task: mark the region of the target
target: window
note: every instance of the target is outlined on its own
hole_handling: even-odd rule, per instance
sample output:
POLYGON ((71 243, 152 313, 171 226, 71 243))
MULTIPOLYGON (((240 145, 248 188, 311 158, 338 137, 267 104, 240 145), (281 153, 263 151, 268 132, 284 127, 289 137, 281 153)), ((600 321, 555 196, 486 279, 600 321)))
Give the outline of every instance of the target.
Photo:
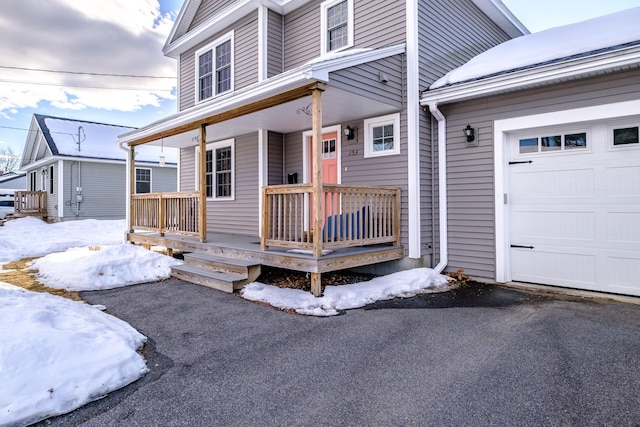
POLYGON ((572 133, 556 135, 548 135, 523 138, 519 139, 519 154, 525 154, 547 152, 559 152, 576 149, 582 149, 587 148, 587 132, 578 132, 576 133, 572 133))
POLYGON ((613 146, 632 144, 639 144, 639 127, 637 126, 635 127, 617 128, 613 129, 613 146))
POLYGON ((135 173, 135 188, 136 194, 149 193, 151 192, 151 169, 141 168, 136 168, 135 173))
POLYGON ((52 164, 49 168, 49 173, 48 171, 49 179, 49 194, 54 194, 54 167, 52 164))
POLYGON ((326 53, 339 51, 353 46, 353 0, 327 0, 321 4, 322 22, 322 52, 326 53))
POLYGON ((30 171, 29 186, 29 190, 32 191, 36 191, 37 189, 37 173, 36 171, 32 171, 31 173, 30 171))
POLYGON ((196 51, 196 63, 197 101, 203 101, 225 92, 233 90, 233 31, 202 49, 196 51))
POLYGON ((364 157, 371 157, 398 154, 400 153, 400 113, 364 120, 364 136, 365 138, 364 157))
MULTIPOLYGON (((234 200, 234 139, 207 144, 205 156, 205 171, 206 197, 211 199, 230 200, 234 200)), ((198 176, 197 168, 196 166, 196 176, 198 176)))

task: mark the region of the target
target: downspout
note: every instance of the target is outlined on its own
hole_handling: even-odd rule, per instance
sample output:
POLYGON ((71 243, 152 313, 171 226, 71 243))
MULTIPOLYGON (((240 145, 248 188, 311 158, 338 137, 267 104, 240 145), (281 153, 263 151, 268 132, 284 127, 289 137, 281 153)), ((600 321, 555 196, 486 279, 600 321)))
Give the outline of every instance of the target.
POLYGON ((130 165, 130 150, 136 148, 134 147, 125 146, 126 144, 122 142, 117 142, 118 148, 126 152, 126 174, 125 172, 126 180, 126 185, 125 212, 125 216, 126 220, 127 228, 123 236, 123 243, 127 243, 128 239, 127 234, 130 230, 129 231, 130 219, 131 197, 131 193, 130 191, 131 187, 130 183, 132 178, 129 172, 131 170, 130 165))
POLYGON ((448 228, 447 223, 447 184, 446 155, 446 118, 438 108, 437 103, 429 104, 429 110, 438 122, 438 162, 439 194, 438 198, 439 204, 439 218, 440 256, 439 263, 433 268, 436 272, 441 273, 448 263, 448 236, 447 232, 448 228))

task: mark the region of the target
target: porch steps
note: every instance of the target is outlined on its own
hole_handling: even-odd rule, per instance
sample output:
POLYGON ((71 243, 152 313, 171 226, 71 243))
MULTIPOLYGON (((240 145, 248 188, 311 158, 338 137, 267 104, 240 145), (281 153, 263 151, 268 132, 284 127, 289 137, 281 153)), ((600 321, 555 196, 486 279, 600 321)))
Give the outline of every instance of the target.
POLYGON ((220 290, 225 292, 232 293, 257 279, 261 272, 261 265, 254 262, 228 258, 197 252, 184 254, 185 264, 173 267, 171 270, 172 276, 179 278, 186 281, 220 290))

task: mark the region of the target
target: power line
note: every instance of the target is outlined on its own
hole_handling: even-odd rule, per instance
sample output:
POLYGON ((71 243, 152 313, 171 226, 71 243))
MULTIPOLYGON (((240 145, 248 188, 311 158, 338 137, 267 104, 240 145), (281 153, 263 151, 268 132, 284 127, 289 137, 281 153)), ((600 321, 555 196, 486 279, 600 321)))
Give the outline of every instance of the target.
POLYGON ((155 92, 172 92, 174 89, 148 88, 141 88, 119 87, 108 87, 91 85, 87 85, 64 83, 58 83, 36 82, 24 81, 5 79, 0 79, 0 82, 5 83, 14 83, 18 84, 39 85, 63 87, 88 88, 93 89, 116 90, 128 90, 132 91, 155 92))
POLYGON ((6 66, 0 65, 0 68, 17 70, 32 71, 52 73, 70 74, 77 75, 103 76, 114 77, 142 78, 159 79, 171 79, 176 80, 178 77, 160 76, 136 75, 128 74, 103 73, 81 72, 57 70, 45 69, 31 68, 10 66, 6 66))

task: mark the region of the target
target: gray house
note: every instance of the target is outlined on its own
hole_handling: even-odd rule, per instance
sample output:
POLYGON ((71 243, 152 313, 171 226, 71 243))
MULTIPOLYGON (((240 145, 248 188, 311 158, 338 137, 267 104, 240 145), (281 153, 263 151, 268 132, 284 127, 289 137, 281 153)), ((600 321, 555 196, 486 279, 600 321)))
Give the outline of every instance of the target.
POLYGON ((431 111, 439 124, 439 146, 443 155, 441 170, 447 182, 446 191, 448 265, 450 269, 463 268, 468 274, 501 282, 520 281, 640 296, 640 142, 638 137, 640 122, 640 7, 617 14, 524 36, 507 42, 479 55, 436 82, 421 97, 421 105, 431 111), (468 126, 476 131, 473 139, 467 140, 463 131, 468 126))
POLYGON ((185 194, 183 203, 194 204, 167 225, 139 213, 150 212, 146 200, 131 196, 130 230, 147 230, 150 234, 130 233, 130 240, 182 248, 185 234, 201 242, 188 249, 310 272, 314 293, 320 293, 320 273, 344 268, 383 264, 388 269, 435 265, 441 271, 447 264, 437 240, 445 223, 437 212, 437 153, 432 142, 436 129, 430 113, 419 108, 419 92, 447 72, 493 46, 528 32, 501 2, 496 0, 382 1, 348 0, 277 0, 266 2, 243 0, 185 0, 163 52, 178 61, 180 113, 118 137, 132 151, 143 144, 179 148, 179 191, 185 194), (248 246, 231 251, 228 236, 236 242, 246 240, 248 246), (256 251, 248 245, 260 243, 256 251))
MULTIPOLYGON (((26 192, 37 196, 44 206, 42 214, 50 221, 61 221, 92 218, 97 219, 120 219, 126 217, 126 166, 127 152, 118 147, 116 140, 119 134, 129 132, 134 128, 34 114, 23 152, 20 168, 27 175, 26 192)), ((140 154, 134 169, 135 193, 145 193, 156 191, 175 191, 177 184, 177 155, 175 149, 149 146, 139 148, 140 154), (164 166, 159 165, 162 156, 164 161, 164 166)))
MULTIPOLYGON (((0 175, 0 190, 22 190, 26 190, 26 174, 23 173, 10 172, 0 175)), ((0 195, 5 194, 1 191, 0 191, 0 195)))

